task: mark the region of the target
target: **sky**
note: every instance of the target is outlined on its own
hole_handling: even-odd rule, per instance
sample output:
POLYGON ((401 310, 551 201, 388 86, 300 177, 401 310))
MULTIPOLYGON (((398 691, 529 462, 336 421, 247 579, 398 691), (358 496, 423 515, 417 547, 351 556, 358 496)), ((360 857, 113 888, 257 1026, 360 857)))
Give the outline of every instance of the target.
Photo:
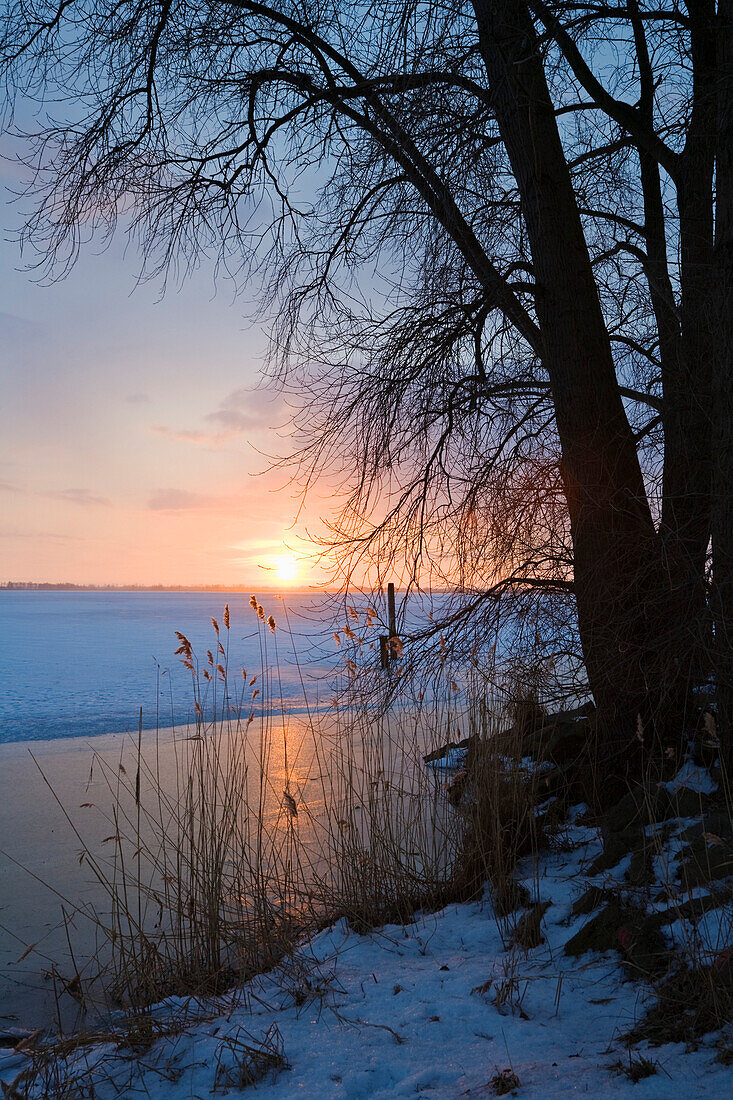
POLYGON ((301 539, 328 507, 315 491, 298 526, 292 527, 300 502, 282 473, 267 472, 268 454, 287 452, 288 408, 280 398, 260 385, 266 338, 252 321, 253 293, 234 298, 230 284, 215 285, 212 267, 205 263, 180 286, 170 285, 162 299, 158 283, 135 285, 140 261, 119 239, 106 251, 87 246, 68 277, 50 286, 39 285, 13 237, 20 216, 11 194, 17 187, 17 168, 0 162, 0 379, 3 411, 0 445, 0 581, 42 581, 105 584, 243 584, 255 586, 316 583, 323 577, 308 559, 309 544, 301 539))

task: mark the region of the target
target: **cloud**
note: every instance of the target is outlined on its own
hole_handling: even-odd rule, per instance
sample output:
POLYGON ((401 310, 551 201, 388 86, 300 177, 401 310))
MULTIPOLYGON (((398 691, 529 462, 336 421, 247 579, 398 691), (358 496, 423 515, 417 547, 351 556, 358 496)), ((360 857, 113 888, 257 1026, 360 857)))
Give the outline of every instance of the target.
POLYGON ((188 511, 225 510, 234 506, 236 502, 233 498, 220 496, 203 494, 191 491, 171 488, 156 490, 148 501, 147 508, 153 511, 188 511))
POLYGON ((165 437, 202 446, 213 445, 221 441, 221 433, 213 433, 202 430, 190 429, 176 429, 163 425, 156 425, 152 427, 152 431, 165 437))
POLYGON ((218 447, 233 439, 240 438, 250 433, 268 429, 284 419, 285 409, 281 396, 266 390, 241 387, 232 391, 223 399, 218 408, 203 417, 205 424, 211 426, 197 429, 178 429, 163 425, 154 426, 152 430, 158 434, 196 445, 218 447))
POLYGON ((271 418, 279 412, 281 403, 278 396, 271 392, 241 387, 229 393, 220 404, 218 409, 206 415, 204 419, 225 431, 236 433, 269 426, 271 418))
POLYGON ((282 550, 284 545, 282 539, 249 539, 239 542, 232 547, 233 550, 250 552, 251 553, 259 550, 272 549, 277 549, 282 550))
POLYGON ((11 313, 0 311, 0 325, 2 325, 5 338, 19 336, 35 336, 39 334, 43 331, 43 327, 36 321, 11 313))
POLYGON ((247 430, 261 426, 259 421, 251 415, 236 409, 221 408, 205 416, 205 420, 218 426, 219 430, 229 435, 239 434, 247 430))
POLYGON ((108 498, 96 495, 86 488, 71 488, 41 491, 28 489, 10 482, 0 480, 0 493, 16 493, 26 495, 37 496, 87 507, 111 507, 111 502, 108 498))
POLYGON ((66 542, 70 541, 79 542, 89 542, 86 537, 50 531, 35 531, 27 532, 9 531, 7 532, 0 532, 0 538, 10 540, 32 540, 36 542, 52 540, 66 542))
POLYGON ((111 502, 108 498, 103 497, 92 494, 88 489, 82 488, 69 488, 61 490, 48 491, 42 495, 49 498, 86 507, 110 506, 111 502))

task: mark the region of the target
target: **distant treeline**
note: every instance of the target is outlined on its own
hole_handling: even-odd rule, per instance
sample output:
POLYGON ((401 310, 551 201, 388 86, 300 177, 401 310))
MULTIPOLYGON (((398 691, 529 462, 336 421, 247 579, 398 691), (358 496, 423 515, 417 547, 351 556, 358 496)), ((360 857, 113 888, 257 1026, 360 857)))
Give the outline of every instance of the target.
MULTIPOLYGON (((46 582, 28 582, 8 581, 0 586, 0 590, 80 591, 116 591, 165 592, 200 592, 251 593, 253 586, 238 585, 165 585, 161 584, 153 585, 102 585, 46 582)), ((272 586, 255 586, 258 591, 279 590, 272 586)), ((297 589, 289 587, 288 591, 312 591, 307 588, 297 589)))

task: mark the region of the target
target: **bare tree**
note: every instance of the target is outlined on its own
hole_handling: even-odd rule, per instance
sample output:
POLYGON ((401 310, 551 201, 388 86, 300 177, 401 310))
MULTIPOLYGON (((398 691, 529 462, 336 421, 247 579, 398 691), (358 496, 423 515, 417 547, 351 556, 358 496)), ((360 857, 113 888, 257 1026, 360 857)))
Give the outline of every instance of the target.
MULTIPOLYGON (((713 471, 730 451, 730 417, 720 411, 713 437, 713 382, 731 401, 717 333, 716 264, 725 265, 725 241, 713 252, 714 172, 720 114, 719 16, 712 0, 609 3, 531 0, 377 3, 370 10, 326 0, 266 4, 241 0, 112 4, 103 0, 15 0, 3 22, 1 57, 10 88, 47 101, 64 96, 63 118, 42 128, 31 160, 38 203, 26 229, 55 271, 74 261, 84 234, 111 231, 120 218, 142 242, 151 275, 209 248, 241 279, 261 264, 269 271, 275 370, 302 395, 299 458, 305 479, 335 467, 345 474, 348 498, 332 535, 342 563, 400 554, 414 576, 427 568, 473 591, 469 607, 505 589, 573 591, 585 664, 608 752, 634 744, 639 721, 663 740, 680 727, 689 684, 706 669, 705 571, 711 533, 713 471)), ((715 501, 727 492, 723 473, 715 501)))

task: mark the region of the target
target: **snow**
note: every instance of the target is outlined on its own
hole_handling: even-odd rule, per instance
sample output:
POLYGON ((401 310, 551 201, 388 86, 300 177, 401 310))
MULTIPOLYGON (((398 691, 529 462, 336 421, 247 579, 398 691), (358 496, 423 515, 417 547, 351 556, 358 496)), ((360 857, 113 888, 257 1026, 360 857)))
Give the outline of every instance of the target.
MULTIPOLYGON (((483 900, 420 914, 410 926, 388 926, 360 936, 342 920, 302 944, 295 955, 230 996, 203 1004, 170 1000, 156 1009, 160 1021, 180 1020, 180 1032, 160 1039, 137 1056, 104 1043, 68 1055, 71 1073, 87 1072, 97 1100, 144 1095, 166 1100, 223 1095, 222 1069, 216 1094, 217 1066, 231 1069, 236 1041, 254 1043, 278 1035, 288 1068, 260 1080, 253 1094, 260 1100, 285 1100, 301 1096, 313 1100, 391 1100, 427 1096, 450 1099, 492 1096, 488 1081, 509 1066, 521 1081, 516 1096, 552 1100, 575 1095, 606 1098, 628 1096, 649 1100, 689 1097, 711 1100, 730 1094, 733 1071, 715 1061, 714 1035, 690 1052, 675 1044, 640 1052, 659 1064, 657 1073, 634 1084, 610 1067, 630 1056, 621 1035, 639 1018, 651 993, 641 984, 627 981, 615 955, 588 954, 577 960, 563 955, 563 946, 587 918, 570 916, 571 904, 589 881, 578 874, 601 849, 596 830, 571 824, 564 837, 563 850, 520 865, 520 876, 536 898, 551 902, 542 925, 545 942, 530 952, 511 946, 511 923, 497 921, 488 893, 483 900)), ((0 1052, 0 1080, 10 1083, 24 1066, 24 1053, 0 1052)))
MULTIPOLYGON (((468 752, 468 748, 459 746, 450 746, 439 757, 426 761, 426 765, 430 768, 438 770, 457 770, 466 767, 468 752)), ((535 761, 532 757, 528 756, 522 758, 519 762, 519 769, 527 774, 540 773, 551 770, 554 766, 548 761, 535 761)), ((502 757, 508 768, 512 767, 515 763, 508 757, 502 757)))
POLYGON ((426 762, 427 766, 436 770, 458 770, 465 766, 467 755, 467 749, 459 747, 449 747, 443 755, 437 758, 426 762))
POLYGON ((717 790, 717 785, 706 768, 688 760, 682 766, 676 775, 664 785, 670 794, 674 794, 684 788, 690 789, 696 793, 710 794, 717 790))

